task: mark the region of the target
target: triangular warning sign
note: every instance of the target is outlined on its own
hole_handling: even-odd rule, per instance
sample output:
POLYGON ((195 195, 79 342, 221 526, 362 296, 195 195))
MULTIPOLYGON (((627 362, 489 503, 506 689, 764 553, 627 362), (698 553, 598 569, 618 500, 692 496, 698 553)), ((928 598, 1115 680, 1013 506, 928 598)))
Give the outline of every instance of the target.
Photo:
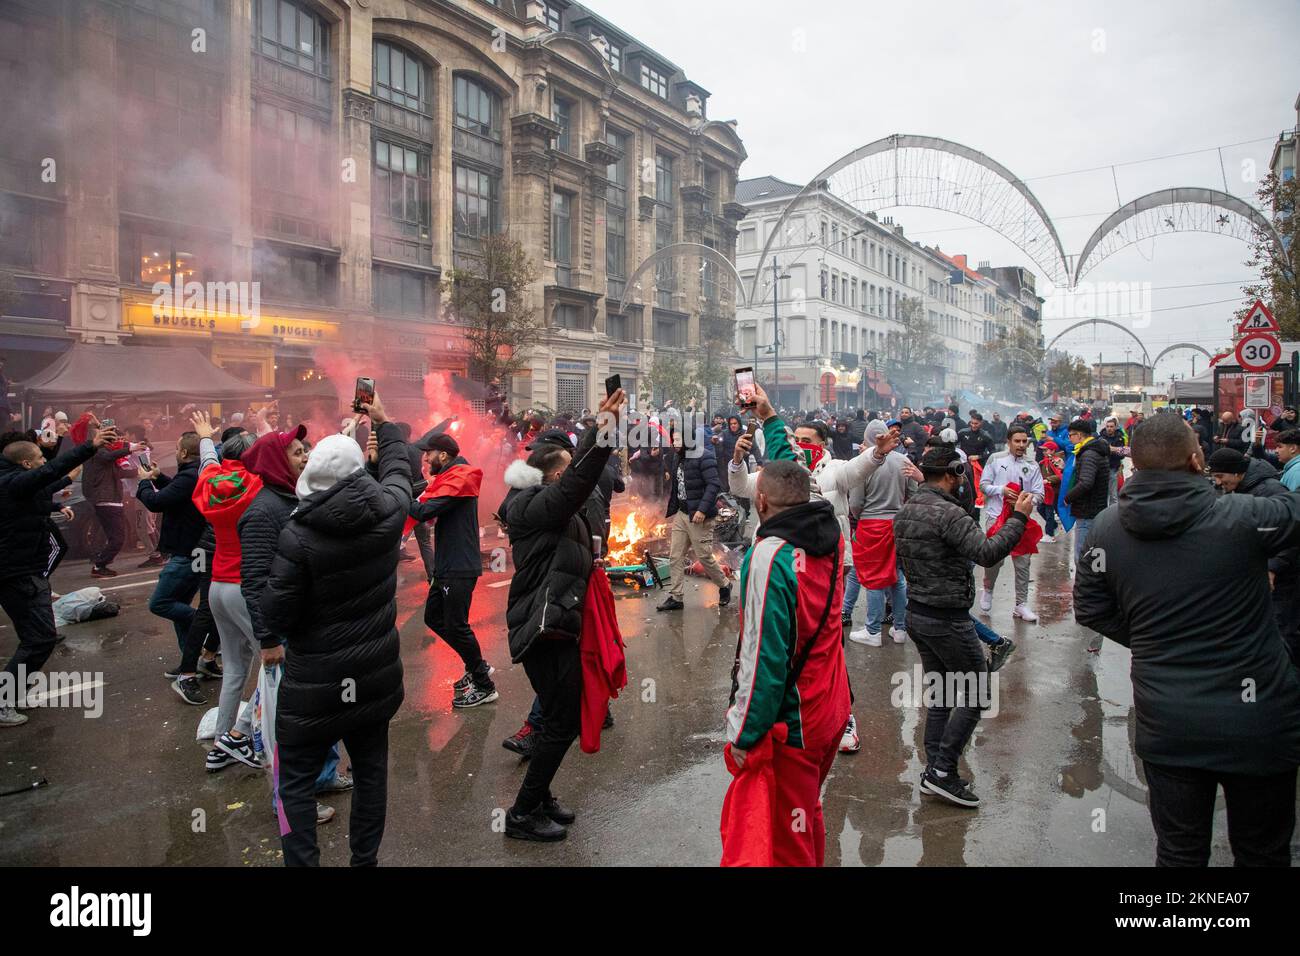
POLYGON ((1261 331, 1280 332, 1280 328, 1274 316, 1261 300, 1257 300, 1243 319, 1238 328, 1238 334, 1254 331, 1261 331))

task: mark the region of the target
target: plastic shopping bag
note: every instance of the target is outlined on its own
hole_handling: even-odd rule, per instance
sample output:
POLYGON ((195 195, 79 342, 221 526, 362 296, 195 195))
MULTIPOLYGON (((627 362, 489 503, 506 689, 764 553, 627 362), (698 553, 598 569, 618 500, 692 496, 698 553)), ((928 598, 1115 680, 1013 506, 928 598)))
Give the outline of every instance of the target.
POLYGON ((275 752, 275 722, 278 691, 282 673, 279 665, 261 667, 252 702, 254 708, 253 725, 254 751, 264 764, 269 764, 275 752))
POLYGON ((89 620, 96 607, 106 601, 106 596, 100 588, 91 586, 62 595, 53 604, 53 608, 56 626, 61 627, 67 624, 81 622, 89 620))

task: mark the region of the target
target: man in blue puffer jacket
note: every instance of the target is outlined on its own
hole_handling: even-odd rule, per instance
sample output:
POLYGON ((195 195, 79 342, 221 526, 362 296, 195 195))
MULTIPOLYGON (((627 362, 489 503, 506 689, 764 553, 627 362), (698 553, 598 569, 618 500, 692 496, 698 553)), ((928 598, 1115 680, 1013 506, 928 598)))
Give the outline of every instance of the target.
POLYGON ((683 609, 684 582, 688 551, 693 548, 710 579, 719 589, 719 607, 726 607, 731 599, 730 580, 719 564, 713 552, 713 531, 717 510, 716 500, 721 488, 716 458, 707 428, 701 427, 696 430, 693 446, 678 449, 675 472, 672 476, 667 516, 671 523, 670 556, 670 586, 668 598, 658 607, 658 611, 674 611, 683 609))

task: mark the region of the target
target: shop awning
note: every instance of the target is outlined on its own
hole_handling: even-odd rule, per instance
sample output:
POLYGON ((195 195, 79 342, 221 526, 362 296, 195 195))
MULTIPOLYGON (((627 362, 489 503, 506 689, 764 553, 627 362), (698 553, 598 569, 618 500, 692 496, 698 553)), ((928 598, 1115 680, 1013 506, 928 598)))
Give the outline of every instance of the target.
POLYGON ((1212 404, 1214 400, 1214 368, 1212 367, 1197 375, 1184 379, 1175 380, 1172 384, 1170 391, 1170 400, 1178 404, 1212 404))
POLYGON ((26 403, 72 402, 103 403, 136 400, 218 402, 257 398, 266 394, 267 388, 245 382, 215 365, 195 347, 120 346, 77 343, 42 372, 15 387, 26 403))

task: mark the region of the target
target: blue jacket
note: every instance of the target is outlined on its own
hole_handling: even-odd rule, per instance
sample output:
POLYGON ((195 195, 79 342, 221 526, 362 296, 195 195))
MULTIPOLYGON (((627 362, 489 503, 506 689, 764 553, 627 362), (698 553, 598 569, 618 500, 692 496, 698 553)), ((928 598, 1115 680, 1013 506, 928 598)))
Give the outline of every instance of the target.
POLYGON ((1293 458, 1283 467, 1280 479, 1282 484, 1286 486, 1288 490, 1295 491, 1300 490, 1300 456, 1293 458))
POLYGON ((666 517, 672 518, 678 511, 683 511, 691 518, 697 511, 705 513, 706 519, 715 517, 717 513, 716 500, 721 488, 716 456, 707 430, 702 428, 697 431, 695 449, 686 449, 674 456, 677 462, 670 479, 671 488, 666 517), (679 484, 685 484, 685 501, 680 500, 679 484))

